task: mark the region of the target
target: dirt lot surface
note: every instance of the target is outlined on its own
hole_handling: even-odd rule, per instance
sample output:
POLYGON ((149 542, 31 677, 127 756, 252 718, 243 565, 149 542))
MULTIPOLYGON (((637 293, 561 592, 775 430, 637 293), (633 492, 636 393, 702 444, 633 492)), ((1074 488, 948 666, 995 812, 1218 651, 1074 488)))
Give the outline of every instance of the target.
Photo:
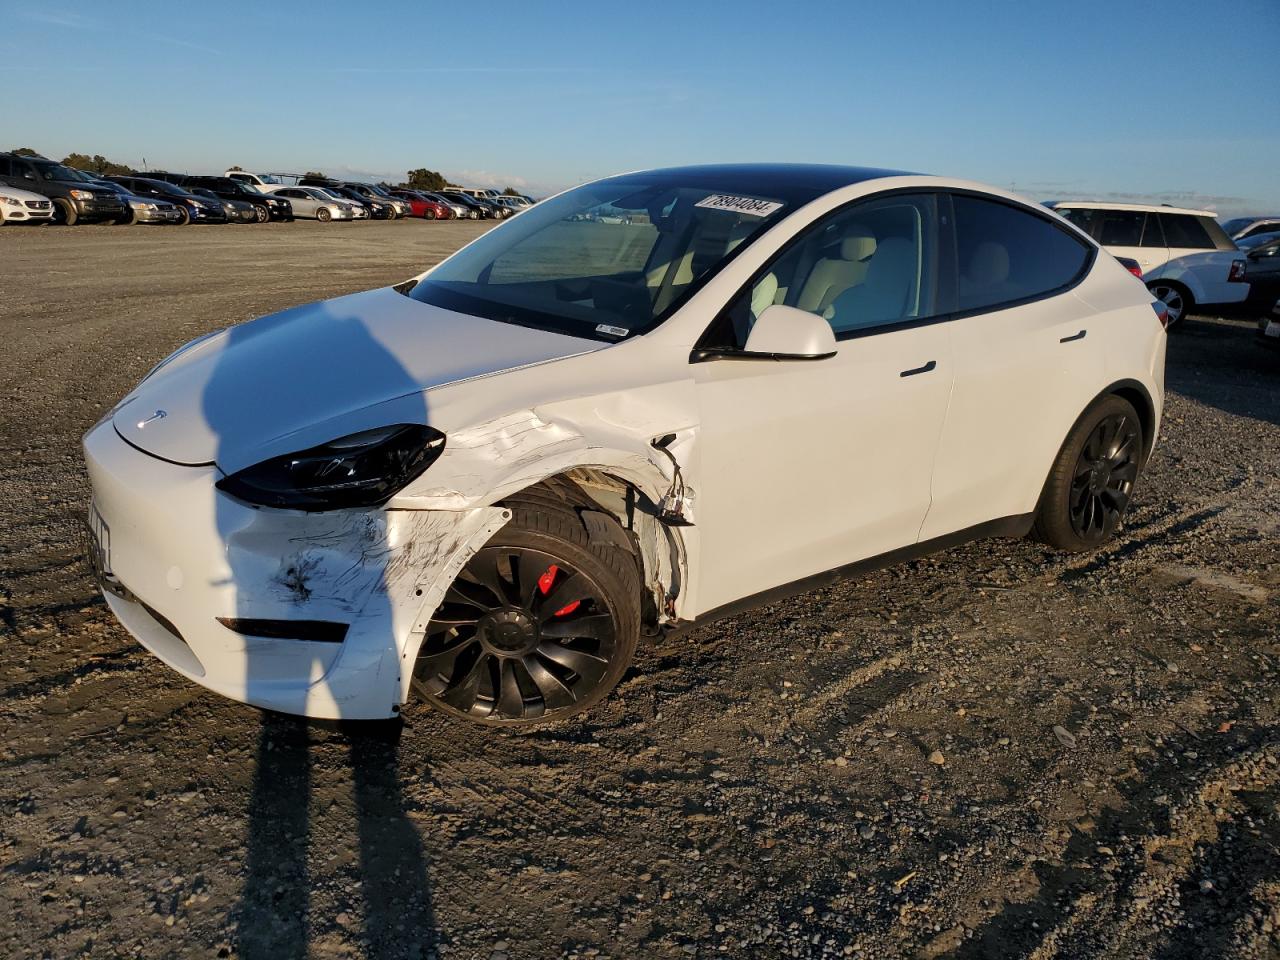
POLYGON ((194 335, 286 306, 400 280, 478 232, 475 224, 395 223, 178 228, 0 229, 0 957, 472 958, 867 957, 1203 958, 1280 956, 1280 362, 1256 348, 1247 323, 1194 318, 1171 337, 1166 427, 1121 540, 1098 555, 1064 558, 1030 542, 988 541, 801 597, 646 648, 614 698, 582 721, 528 735, 500 735, 411 706, 402 725, 334 726, 263 714, 204 692, 149 657, 104 610, 76 544, 86 491, 78 438, 159 359, 194 335))

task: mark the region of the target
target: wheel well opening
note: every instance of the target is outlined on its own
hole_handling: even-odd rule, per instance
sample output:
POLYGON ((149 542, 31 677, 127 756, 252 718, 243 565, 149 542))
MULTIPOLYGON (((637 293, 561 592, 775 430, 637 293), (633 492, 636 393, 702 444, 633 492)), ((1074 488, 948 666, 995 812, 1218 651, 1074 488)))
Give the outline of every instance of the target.
POLYGON ((1143 433, 1143 460, 1144 464, 1153 449, 1155 439, 1154 435, 1155 415, 1151 402, 1144 391, 1128 386, 1121 386, 1112 391, 1113 395, 1120 397, 1130 403, 1137 412, 1143 433))
POLYGON ((642 597, 641 621, 648 630, 658 624, 660 609, 668 605, 669 598, 681 580, 677 555, 659 556, 660 552, 671 553, 672 545, 659 535, 660 526, 655 519, 656 505, 636 484, 601 470, 581 467, 548 477, 503 498, 501 505, 520 503, 570 510, 579 514, 586 526, 591 527, 585 514, 608 514, 616 524, 616 535, 604 534, 618 546, 624 546, 635 558, 645 587, 642 597))

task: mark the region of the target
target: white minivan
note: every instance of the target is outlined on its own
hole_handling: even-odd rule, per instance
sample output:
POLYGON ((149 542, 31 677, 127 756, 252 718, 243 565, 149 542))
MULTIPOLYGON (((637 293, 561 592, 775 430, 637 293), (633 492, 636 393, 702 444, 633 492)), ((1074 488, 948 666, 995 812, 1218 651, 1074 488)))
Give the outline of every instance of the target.
POLYGON ((1158 205, 1080 201, 1057 201, 1046 204, 1092 237, 1111 254, 1138 262, 1142 277, 1152 294, 1167 305, 1171 327, 1195 308, 1236 304, 1246 299, 1249 288, 1244 278, 1245 259, 1211 212, 1158 205))

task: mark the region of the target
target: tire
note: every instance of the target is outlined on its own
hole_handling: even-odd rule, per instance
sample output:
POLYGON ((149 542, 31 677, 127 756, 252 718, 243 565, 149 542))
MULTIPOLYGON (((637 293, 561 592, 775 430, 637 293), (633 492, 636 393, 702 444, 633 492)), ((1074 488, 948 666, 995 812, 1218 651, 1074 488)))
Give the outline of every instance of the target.
POLYGON ((270 218, 270 212, 267 206, 259 204, 254 204, 254 213, 256 223, 263 224, 269 222, 270 218))
POLYGON ((1069 433, 1053 465, 1040 499, 1032 534, 1045 543, 1067 552, 1094 550, 1112 539, 1121 524, 1142 466, 1146 447, 1142 424, 1132 404, 1117 395, 1108 395, 1095 402, 1083 413, 1069 433))
POLYGON ((320 222, 329 222, 332 218, 332 213, 326 207, 319 207, 316 212, 316 219, 320 222))
POLYGON ((55 222, 68 226, 74 226, 79 218, 74 207, 68 200, 61 198, 55 198, 53 202, 55 207, 55 222))
POLYGON ((427 220, 432 220, 436 219, 435 211, 429 209, 424 211, 423 217, 427 220))
POLYGON ((559 720, 588 710, 612 691, 630 665, 641 630, 641 574, 625 533, 608 515, 593 511, 578 512, 560 503, 520 502, 511 504, 512 518, 465 566, 432 617, 414 666, 411 688, 433 708, 488 726, 520 727, 559 720))
POLYGON ((124 225, 129 226, 134 225, 138 222, 137 211, 130 206, 127 213, 113 222, 117 225, 124 225))
POLYGON ((1168 312, 1168 328, 1172 328, 1179 323, 1191 312, 1195 305, 1194 298, 1188 289, 1177 282, 1158 280, 1148 284, 1148 289, 1154 297, 1164 303, 1168 312))
POLYGON ((188 226, 191 222, 191 215, 189 210, 184 206, 178 204, 178 208, 180 215, 180 219, 178 220, 176 225, 181 226, 188 226))

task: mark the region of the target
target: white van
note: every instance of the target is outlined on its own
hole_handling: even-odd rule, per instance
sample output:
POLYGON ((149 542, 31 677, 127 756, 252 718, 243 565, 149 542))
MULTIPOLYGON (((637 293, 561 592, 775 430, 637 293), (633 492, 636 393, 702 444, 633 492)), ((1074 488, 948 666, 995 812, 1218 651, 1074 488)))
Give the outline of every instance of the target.
POLYGON ((1046 204, 1081 229, 1115 256, 1132 259, 1140 265, 1143 279, 1153 294, 1168 307, 1170 325, 1179 321, 1196 306, 1223 306, 1244 301, 1250 288, 1244 278, 1245 259, 1210 211, 1177 208, 1168 206, 1084 201, 1056 201, 1046 204))
POLYGON ((244 184, 251 189, 261 193, 270 193, 272 187, 284 185, 284 181, 271 174, 258 174, 237 169, 224 171, 224 176, 244 184))

